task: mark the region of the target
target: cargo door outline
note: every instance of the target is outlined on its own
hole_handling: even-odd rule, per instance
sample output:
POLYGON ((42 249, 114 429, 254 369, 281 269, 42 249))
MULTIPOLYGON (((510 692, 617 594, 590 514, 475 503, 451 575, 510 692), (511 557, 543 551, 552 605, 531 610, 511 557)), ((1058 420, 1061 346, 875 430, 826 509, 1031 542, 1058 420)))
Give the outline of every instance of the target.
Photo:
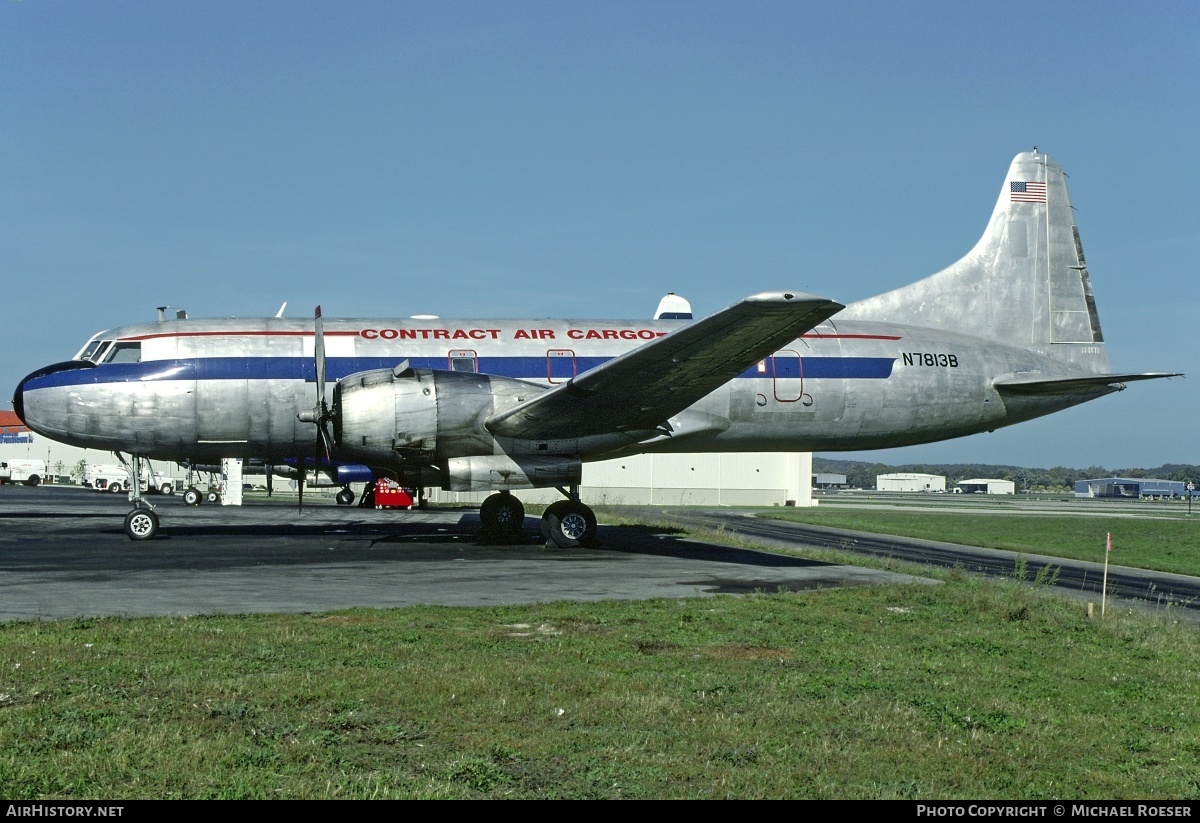
MULTIPOLYGON (((202 444, 239 444, 247 442, 250 432, 248 371, 251 360, 247 358, 226 370, 221 368, 211 359, 203 364, 198 371, 195 389, 195 405, 197 425, 197 441, 202 444)), ((231 452, 230 456, 239 456, 231 452)))

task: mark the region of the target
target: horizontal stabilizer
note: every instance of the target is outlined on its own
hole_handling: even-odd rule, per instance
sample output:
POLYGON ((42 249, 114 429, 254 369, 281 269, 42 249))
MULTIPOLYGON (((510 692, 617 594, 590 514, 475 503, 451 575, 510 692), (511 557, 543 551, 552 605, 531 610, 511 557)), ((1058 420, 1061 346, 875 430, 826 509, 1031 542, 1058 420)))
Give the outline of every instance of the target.
POLYGON ((619 432, 656 430, 672 417, 841 310, 842 304, 808 294, 775 292, 752 296, 720 312, 680 328, 587 371, 566 382, 486 421, 486 427, 496 436, 535 439, 571 438, 619 432))
POLYGON ((1011 375, 999 378, 993 382, 993 386, 1002 393, 1033 395, 1050 395, 1093 392, 1106 390, 1111 391, 1123 390, 1128 382, 1184 376, 1180 373, 1130 373, 1126 374, 1106 374, 1077 377, 1067 377, 1047 378, 1040 375, 1011 375))

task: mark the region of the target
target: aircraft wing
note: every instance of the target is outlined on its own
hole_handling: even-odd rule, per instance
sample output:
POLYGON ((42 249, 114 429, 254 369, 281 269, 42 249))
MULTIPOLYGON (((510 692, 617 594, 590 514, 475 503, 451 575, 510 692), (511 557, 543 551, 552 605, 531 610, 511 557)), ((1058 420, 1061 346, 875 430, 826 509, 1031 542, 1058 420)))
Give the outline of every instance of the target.
POLYGON ((1119 391, 1125 388, 1125 383, 1144 380, 1184 376, 1179 373, 1127 373, 1125 374, 1105 374, 1080 377, 1048 378, 1038 375, 1009 375, 997 379, 992 383, 998 391, 1019 394, 1035 395, 1081 393, 1102 390, 1119 391))
POLYGON ((661 428, 668 419, 844 308, 840 303, 803 293, 773 292, 751 296, 730 307, 623 354, 486 421, 487 429, 497 436, 527 439, 562 439, 616 432, 646 432, 661 428))

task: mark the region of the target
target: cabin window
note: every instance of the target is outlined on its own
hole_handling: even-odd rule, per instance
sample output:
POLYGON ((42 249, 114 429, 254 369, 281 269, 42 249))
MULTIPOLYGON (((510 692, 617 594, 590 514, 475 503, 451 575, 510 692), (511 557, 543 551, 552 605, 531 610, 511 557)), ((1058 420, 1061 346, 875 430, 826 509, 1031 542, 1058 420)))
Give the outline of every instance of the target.
POLYGON ((139 363, 141 353, 140 346, 140 342, 118 342, 111 349, 104 362, 111 364, 118 364, 139 363))
POLYGON ((478 372, 477 355, 474 350, 451 350, 448 355, 449 366, 452 371, 473 373, 478 372))

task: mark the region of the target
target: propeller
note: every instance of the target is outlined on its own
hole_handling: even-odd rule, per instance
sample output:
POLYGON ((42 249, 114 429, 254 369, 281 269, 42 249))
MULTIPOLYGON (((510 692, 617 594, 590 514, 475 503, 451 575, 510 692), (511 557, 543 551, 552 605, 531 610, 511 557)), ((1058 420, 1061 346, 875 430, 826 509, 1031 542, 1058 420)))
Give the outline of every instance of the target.
MULTIPOLYGON (((299 421, 315 423, 317 427, 316 439, 314 449, 314 472, 319 469, 322 451, 327 462, 331 461, 332 440, 326 425, 333 418, 325 398, 326 378, 326 361, 321 307, 317 305, 314 315, 314 360, 316 381, 317 401, 312 411, 297 413, 299 421)), ((302 460, 298 484, 299 498, 299 506, 302 511, 306 471, 302 460)))

